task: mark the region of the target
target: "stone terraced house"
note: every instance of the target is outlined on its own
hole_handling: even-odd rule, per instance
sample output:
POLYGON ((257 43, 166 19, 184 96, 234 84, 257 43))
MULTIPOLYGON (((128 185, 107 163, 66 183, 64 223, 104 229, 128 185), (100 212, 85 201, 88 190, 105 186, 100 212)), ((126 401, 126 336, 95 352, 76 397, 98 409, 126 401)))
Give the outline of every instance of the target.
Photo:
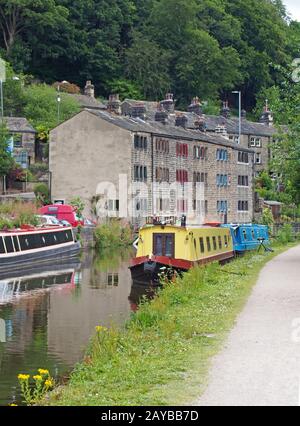
POLYGON ((117 96, 111 96, 106 111, 86 109, 51 131, 50 138, 50 151, 51 193, 54 202, 68 202, 76 196, 80 196, 86 203, 86 215, 91 217, 91 210, 96 202, 104 216, 113 215, 128 219, 137 226, 144 224, 148 216, 170 217, 186 215, 190 223, 201 218, 201 223, 214 222, 252 222, 254 207, 254 195, 253 186, 255 150, 244 142, 240 144, 230 139, 231 133, 222 127, 223 121, 213 131, 207 130, 206 119, 198 110, 197 100, 194 100, 187 113, 175 111, 174 103, 172 95, 168 95, 160 104, 127 100, 121 104, 117 96))

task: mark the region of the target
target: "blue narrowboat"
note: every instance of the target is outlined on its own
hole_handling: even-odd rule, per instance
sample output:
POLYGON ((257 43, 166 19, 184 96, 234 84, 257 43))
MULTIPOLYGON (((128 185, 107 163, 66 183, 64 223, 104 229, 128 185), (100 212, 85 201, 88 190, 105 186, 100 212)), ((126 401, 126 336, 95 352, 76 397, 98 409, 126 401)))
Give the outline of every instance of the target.
POLYGON ((255 250, 262 246, 266 248, 270 243, 268 228, 267 226, 254 224, 246 224, 242 225, 234 224, 228 224, 221 227, 230 228, 233 241, 234 249, 236 253, 242 253, 248 251, 255 250))

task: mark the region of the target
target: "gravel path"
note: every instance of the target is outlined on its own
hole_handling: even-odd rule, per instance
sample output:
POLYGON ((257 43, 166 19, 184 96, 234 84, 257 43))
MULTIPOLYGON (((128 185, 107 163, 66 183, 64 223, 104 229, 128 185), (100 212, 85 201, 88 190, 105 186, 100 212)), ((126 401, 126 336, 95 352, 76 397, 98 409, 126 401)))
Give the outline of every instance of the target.
POLYGON ((300 245, 270 261, 262 271, 257 284, 254 290, 229 337, 225 347, 221 353, 214 358, 210 374, 209 384, 205 393, 194 405, 203 406, 300 406, 300 245))

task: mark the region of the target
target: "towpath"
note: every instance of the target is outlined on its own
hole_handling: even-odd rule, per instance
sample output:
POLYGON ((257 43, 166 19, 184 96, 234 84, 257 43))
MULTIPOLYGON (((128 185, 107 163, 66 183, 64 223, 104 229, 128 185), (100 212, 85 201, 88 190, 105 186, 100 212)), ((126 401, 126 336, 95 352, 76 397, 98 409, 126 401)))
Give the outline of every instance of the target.
POLYGON ((300 245, 282 254, 268 263, 261 273, 259 279, 245 308, 239 317, 234 328, 231 333, 222 352, 213 359, 208 389, 194 405, 204 406, 300 406, 300 245))

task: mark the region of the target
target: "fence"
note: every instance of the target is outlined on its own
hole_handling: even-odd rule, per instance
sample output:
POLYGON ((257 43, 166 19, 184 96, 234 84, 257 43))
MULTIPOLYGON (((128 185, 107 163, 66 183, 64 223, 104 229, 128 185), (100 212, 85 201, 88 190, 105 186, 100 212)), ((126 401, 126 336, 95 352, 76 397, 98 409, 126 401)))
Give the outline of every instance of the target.
MULTIPOLYGON (((285 224, 274 224, 272 228, 272 234, 275 236, 277 236, 279 231, 281 230, 284 225, 285 224)), ((300 223, 290 223, 290 226, 291 224, 293 230, 293 234, 294 236, 298 234, 300 234, 300 223)))

